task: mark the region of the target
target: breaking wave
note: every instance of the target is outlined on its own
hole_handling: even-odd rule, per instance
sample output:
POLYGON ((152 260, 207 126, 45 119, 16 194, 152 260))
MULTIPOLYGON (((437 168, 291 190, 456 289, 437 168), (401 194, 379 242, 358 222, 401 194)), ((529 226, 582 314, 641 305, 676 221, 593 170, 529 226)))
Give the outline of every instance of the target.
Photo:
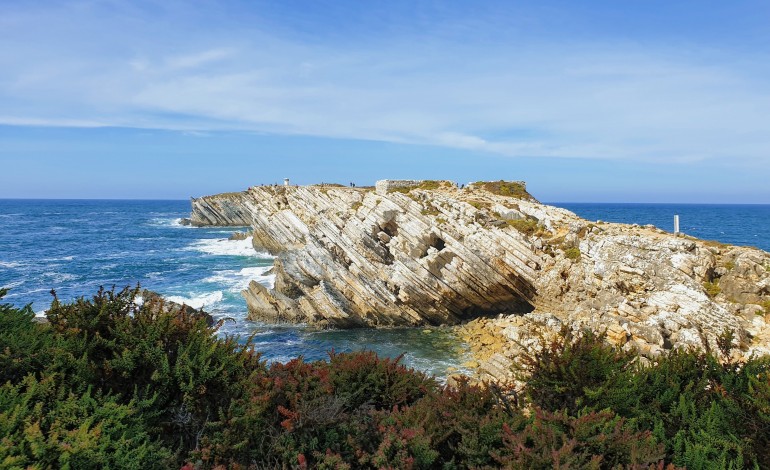
POLYGON ((209 307, 214 304, 221 302, 223 298, 223 294, 222 291, 217 291, 209 293, 194 296, 189 297, 179 296, 166 296, 167 300, 181 304, 184 304, 190 307, 198 309, 205 307, 209 307))
POLYGON ((273 258, 269 254, 261 252, 257 252, 252 245, 252 237, 248 237, 243 240, 215 239, 211 239, 199 240, 189 245, 187 249, 197 251, 211 255, 224 256, 247 256, 261 258, 273 258))

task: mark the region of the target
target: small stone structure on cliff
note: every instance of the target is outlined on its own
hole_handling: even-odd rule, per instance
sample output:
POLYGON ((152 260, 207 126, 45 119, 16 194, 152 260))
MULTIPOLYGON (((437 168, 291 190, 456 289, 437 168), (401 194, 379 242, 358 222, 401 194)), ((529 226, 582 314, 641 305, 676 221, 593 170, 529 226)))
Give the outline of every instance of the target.
POLYGON ((270 321, 301 322, 340 327, 457 324, 480 317, 495 318, 486 328, 503 340, 495 356, 486 359, 498 368, 540 334, 566 326, 606 331, 613 342, 650 357, 674 347, 699 347, 710 343, 727 328, 736 332, 737 346, 743 354, 768 352, 769 329, 762 316, 770 307, 770 254, 754 248, 730 246, 672 235, 656 228, 585 221, 565 209, 540 204, 526 192, 524 182, 483 182, 461 189, 454 182, 378 180, 376 188, 254 186, 247 191, 192 199, 192 223, 196 225, 251 225, 254 247, 275 255, 275 286, 271 290, 253 281, 244 293, 251 317, 270 321))
POLYGON ((420 180, 380 180, 375 183, 376 193, 384 195, 391 191, 398 189, 413 188, 418 186, 424 181, 420 180))

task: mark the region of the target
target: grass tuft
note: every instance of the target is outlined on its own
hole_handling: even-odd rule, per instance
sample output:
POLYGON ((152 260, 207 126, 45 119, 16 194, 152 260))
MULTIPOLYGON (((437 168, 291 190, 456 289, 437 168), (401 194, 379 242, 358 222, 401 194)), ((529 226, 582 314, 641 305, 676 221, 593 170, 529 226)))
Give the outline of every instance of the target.
POLYGON ((581 256, 581 252, 579 248, 577 247, 571 247, 563 250, 566 258, 567 258, 574 261, 579 260, 581 256))
POLYGON ((716 280, 710 282, 708 281, 703 283, 703 286, 706 293, 710 298, 714 298, 721 293, 721 289, 718 279, 714 279, 716 280))
POLYGON ((539 224, 537 219, 531 218, 525 218, 527 219, 507 220, 507 225, 527 235, 532 235, 536 233, 539 229, 539 224))

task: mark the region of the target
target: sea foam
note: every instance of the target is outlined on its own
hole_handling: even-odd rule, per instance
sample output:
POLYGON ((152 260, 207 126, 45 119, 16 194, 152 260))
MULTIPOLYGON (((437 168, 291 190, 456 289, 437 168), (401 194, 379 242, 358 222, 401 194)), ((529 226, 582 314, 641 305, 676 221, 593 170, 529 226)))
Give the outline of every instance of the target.
POLYGON ((249 267, 238 270, 227 270, 215 271, 213 275, 204 279, 203 281, 217 284, 223 286, 230 292, 239 292, 248 287, 249 283, 253 280, 266 286, 272 289, 274 286, 275 275, 265 273, 272 268, 269 266, 261 266, 259 267, 249 267))
POLYGON ((216 239, 208 239, 196 241, 190 245, 187 249, 201 252, 212 255, 223 256, 246 256, 262 258, 273 258, 269 254, 261 252, 257 252, 252 245, 252 237, 248 237, 242 240, 216 239))
POLYGON ((182 224, 182 218, 156 217, 149 220, 149 225, 154 226, 180 228, 188 229, 197 228, 190 225, 186 225, 182 224))
POLYGON ((179 296, 166 296, 167 300, 181 304, 184 304, 190 307, 198 309, 205 307, 207 307, 222 301, 223 297, 222 291, 217 291, 209 293, 194 296, 189 297, 179 296))
POLYGON ((12 281, 5 284, 0 284, 0 288, 9 289, 9 290, 14 289, 23 285, 24 283, 23 281, 19 280, 15 281, 12 281))

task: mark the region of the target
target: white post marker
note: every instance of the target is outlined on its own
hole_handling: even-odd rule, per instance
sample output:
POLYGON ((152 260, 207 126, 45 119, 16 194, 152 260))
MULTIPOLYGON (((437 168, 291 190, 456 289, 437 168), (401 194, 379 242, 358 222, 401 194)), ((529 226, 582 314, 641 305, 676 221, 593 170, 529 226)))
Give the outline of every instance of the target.
POLYGON ((289 186, 289 178, 284 178, 284 186, 289 186))
POLYGON ((680 232, 679 215, 674 215, 674 234, 679 234, 680 232))

